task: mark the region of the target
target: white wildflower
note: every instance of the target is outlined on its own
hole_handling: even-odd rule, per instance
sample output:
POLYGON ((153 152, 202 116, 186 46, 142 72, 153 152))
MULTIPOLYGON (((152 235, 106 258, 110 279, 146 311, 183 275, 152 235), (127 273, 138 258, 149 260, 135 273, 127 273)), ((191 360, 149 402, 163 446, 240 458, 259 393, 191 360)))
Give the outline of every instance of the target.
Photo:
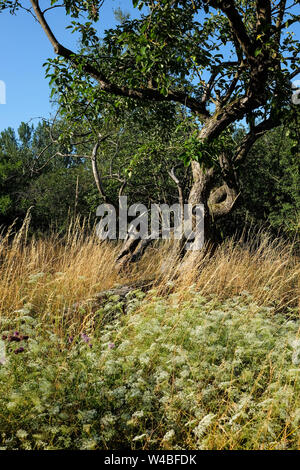
POLYGON ((175 431, 173 429, 169 431, 164 435, 163 440, 164 441, 171 441, 175 435, 175 431))
POLYGON ((28 434, 25 430, 21 429, 20 429, 16 432, 16 436, 20 439, 24 439, 26 438, 28 434))
POLYGON ((293 348, 292 361, 293 365, 297 365, 296 366, 300 364, 300 339, 295 339, 291 344, 293 348))
POLYGON ((7 362, 6 352, 5 345, 4 341, 0 340, 0 365, 5 365, 7 362))
POLYGON ((217 414, 210 413, 205 416, 204 417, 196 427, 193 432, 199 438, 201 438, 205 433, 207 429, 211 424, 216 415, 217 414))
POLYGON ((135 436, 133 439, 133 441, 138 441, 143 439, 148 436, 146 435, 148 434, 140 434, 142 435, 135 436))
POLYGON ((138 411, 137 410, 134 414, 133 412, 132 418, 142 418, 144 415, 144 411, 142 410, 138 411))

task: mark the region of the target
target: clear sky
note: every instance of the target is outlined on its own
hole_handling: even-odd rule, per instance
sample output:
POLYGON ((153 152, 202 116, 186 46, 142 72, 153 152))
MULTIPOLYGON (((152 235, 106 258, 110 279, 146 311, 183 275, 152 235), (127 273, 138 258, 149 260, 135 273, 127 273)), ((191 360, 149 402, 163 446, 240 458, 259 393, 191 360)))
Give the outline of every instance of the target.
MULTIPOLYGON (((0 132, 10 126, 16 129, 22 121, 28 122, 31 118, 37 124, 39 117, 48 117, 53 112, 49 100, 49 90, 48 79, 45 79, 45 70, 42 66, 46 59, 55 56, 49 42, 38 23, 34 21, 31 15, 23 11, 18 12, 16 16, 12 16, 5 11, 0 14, 0 80, 6 83, 6 105, 0 104, 0 132)), ((133 9, 131 0, 105 0, 101 13, 99 25, 100 32, 116 24, 113 11, 119 7, 136 18, 136 10, 133 9)), ((75 49, 77 37, 64 30, 67 22, 60 8, 47 13, 47 18, 57 37, 67 47, 75 49)), ((294 25, 293 30, 299 38, 300 32, 300 25, 294 25)), ((49 5, 49 1, 41 0, 41 5, 49 5)), ((29 0, 25 0, 24 4, 28 3, 29 7, 29 0)))

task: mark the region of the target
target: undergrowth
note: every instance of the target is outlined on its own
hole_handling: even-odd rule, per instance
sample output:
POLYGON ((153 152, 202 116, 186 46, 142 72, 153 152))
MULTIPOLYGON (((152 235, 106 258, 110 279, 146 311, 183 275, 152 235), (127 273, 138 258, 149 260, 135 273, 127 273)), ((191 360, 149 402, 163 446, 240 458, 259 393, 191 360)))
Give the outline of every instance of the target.
POLYGON ((0 244, 0 448, 8 449, 298 449, 300 445, 300 392, 299 388, 300 346, 298 313, 299 263, 286 244, 270 242, 264 236, 256 248, 229 241, 221 246, 210 260, 201 260, 188 270, 175 257, 169 244, 156 245, 128 272, 118 273, 113 267, 113 260, 118 248, 105 244, 99 245, 93 236, 83 238, 75 223, 66 239, 54 235, 44 240, 26 239, 26 226, 12 238, 2 237, 0 244), (81 306, 80 302, 98 292, 129 281, 154 278, 158 281, 146 294, 137 289, 127 294, 125 315, 122 299, 113 294, 95 311, 81 306), (112 311, 111 322, 104 321, 112 311))

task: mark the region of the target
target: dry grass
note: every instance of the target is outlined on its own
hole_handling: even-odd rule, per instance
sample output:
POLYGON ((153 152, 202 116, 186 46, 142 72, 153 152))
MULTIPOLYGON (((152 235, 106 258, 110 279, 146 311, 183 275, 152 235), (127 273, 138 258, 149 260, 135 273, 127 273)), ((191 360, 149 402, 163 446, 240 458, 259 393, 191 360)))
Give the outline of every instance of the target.
POLYGON ((175 246, 170 242, 160 242, 148 250, 140 262, 120 273, 114 267, 114 261, 119 245, 110 243, 102 243, 92 234, 87 235, 85 224, 77 221, 70 225, 68 233, 62 238, 53 233, 46 239, 28 238, 29 219, 26 219, 20 231, 13 233, 14 227, 0 239, 0 314, 8 315, 23 307, 26 302, 32 304, 35 312, 42 316, 50 314, 60 322, 63 312, 75 302, 88 298, 96 292, 110 288, 114 285, 145 279, 157 279, 162 291, 168 286, 184 294, 189 286, 194 285, 204 295, 215 294, 222 299, 248 291, 261 304, 272 304, 282 311, 289 308, 296 309, 299 301, 300 266, 299 259, 293 255, 291 246, 279 240, 272 241, 265 233, 256 234, 256 240, 245 245, 240 241, 236 244, 232 239, 219 247, 212 258, 200 259, 192 265, 186 262, 182 263, 176 256, 175 246))
POLYGON ((10 313, 28 303, 33 304, 34 310, 43 313, 50 309, 54 316, 77 301, 89 296, 97 290, 107 289, 119 280, 116 273, 112 268, 112 261, 116 248, 105 244, 99 245, 93 236, 84 237, 84 228, 77 222, 70 226, 68 234, 62 238, 54 234, 50 235, 48 239, 32 239, 28 241, 27 233, 28 229, 28 221, 26 221, 20 231, 14 235, 8 234, 0 241, 0 255, 1 259, 0 276, 0 312, 10 313))
POLYGON ((275 311, 287 311, 300 309, 300 266, 299 257, 294 254, 293 246, 280 239, 273 239, 264 231, 256 233, 246 244, 242 239, 238 240, 230 239, 219 246, 211 258, 208 254, 204 258, 199 255, 197 259, 193 259, 193 263, 189 262, 188 257, 186 262, 182 263, 169 264, 170 268, 166 274, 162 286, 166 285, 166 280, 173 281, 175 290, 184 293, 189 286, 194 285, 203 296, 214 294, 220 299, 225 299, 248 291, 259 304, 275 306, 275 311))

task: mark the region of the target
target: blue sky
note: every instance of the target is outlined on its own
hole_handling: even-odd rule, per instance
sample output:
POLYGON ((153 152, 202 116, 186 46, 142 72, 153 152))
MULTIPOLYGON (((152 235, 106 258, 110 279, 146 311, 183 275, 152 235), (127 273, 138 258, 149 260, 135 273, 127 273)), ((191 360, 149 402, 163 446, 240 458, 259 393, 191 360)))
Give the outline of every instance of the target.
MULTIPOLYGON (((0 80, 6 83, 6 105, 0 105, 0 131, 10 126, 16 129, 22 121, 28 122, 33 119, 32 123, 37 123, 40 117, 47 117, 54 112, 49 101, 49 88, 48 81, 45 77, 45 70, 41 65, 50 57, 55 57, 52 48, 40 26, 26 11, 21 11, 15 16, 11 16, 7 11, 0 13, 0 80)), ((67 48, 76 48, 76 37, 63 29, 68 24, 60 8, 49 12, 47 18, 57 37, 67 48)), ((113 10, 120 7, 135 17, 137 12, 133 10, 131 0, 106 0, 101 10, 100 23, 100 32, 115 25, 113 10)), ((292 27, 299 38, 300 32, 300 25, 292 27)), ((49 1, 41 0, 41 4, 49 5, 49 1)), ((29 7, 29 0, 25 0, 24 4, 28 3, 29 7)))

